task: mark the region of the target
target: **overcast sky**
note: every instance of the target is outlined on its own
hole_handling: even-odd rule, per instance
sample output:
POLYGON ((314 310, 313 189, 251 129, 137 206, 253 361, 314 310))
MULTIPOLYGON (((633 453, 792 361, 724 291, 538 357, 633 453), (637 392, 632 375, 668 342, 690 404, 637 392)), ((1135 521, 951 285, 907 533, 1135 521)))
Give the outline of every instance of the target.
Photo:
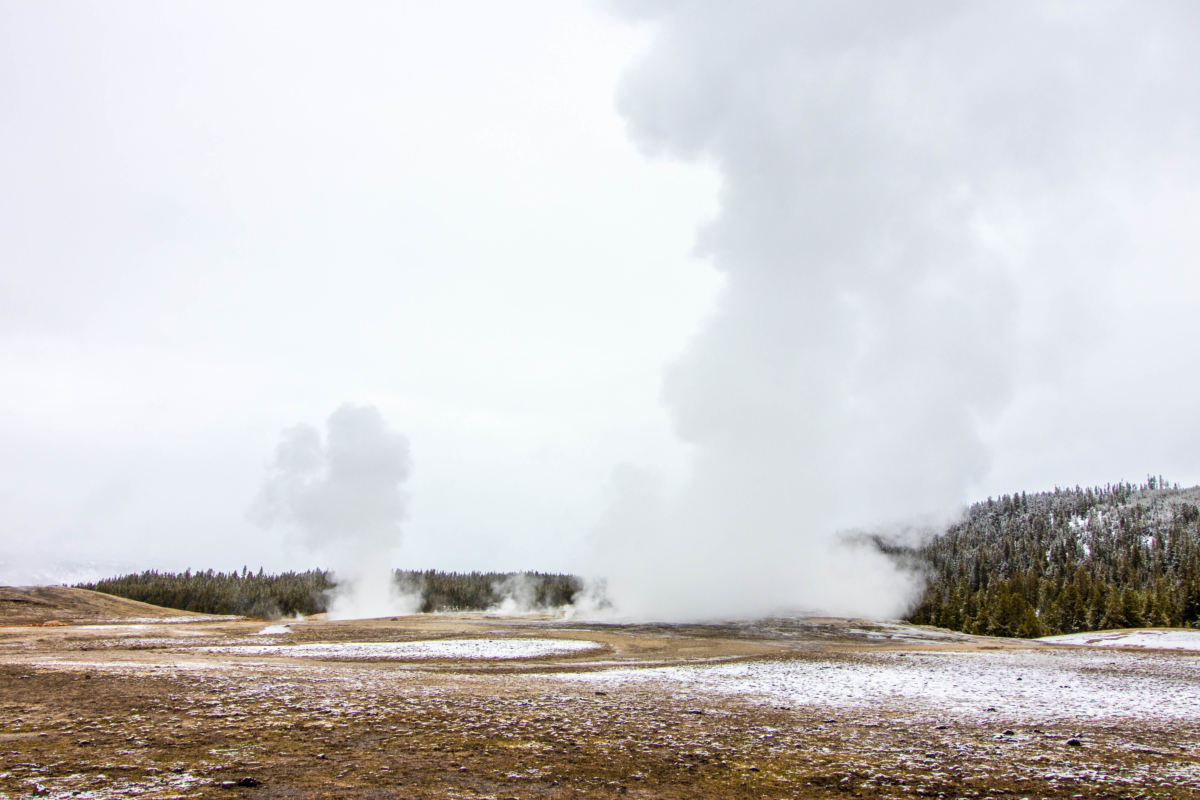
MULTIPOLYGON (((962 436, 913 459, 935 475, 929 503, 1162 474, 1186 484, 1200 483, 1200 198, 1197 168, 1197 24, 1188 4, 1045 6, 1045 14, 932 2, 920 13, 896 13, 894 4, 721 4, 661 4, 651 15, 586 2, 205 3, 0 2, 0 556, 12 576, 58 560, 172 568, 315 567, 316 559, 248 518, 283 430, 302 423, 320 427, 343 402, 374 406, 410 443, 409 510, 396 566, 451 569, 582 569, 613 497, 612 470, 629 463, 682 487, 720 436, 729 396, 779 390, 741 369, 761 306, 739 300, 758 292, 782 318, 811 294, 764 278, 753 264, 865 258, 846 242, 897 242, 935 265, 921 274, 965 302, 924 315, 901 284, 863 268, 832 293, 897 337, 872 356, 928 377, 900 424, 941 437, 939 419, 962 436), (940 344, 930 367, 919 336, 966 342, 954 355, 940 344), (922 237, 893 237, 873 214, 922 237), (953 219, 943 229, 924 212, 935 205, 953 219), (889 314, 929 324, 889 328, 889 314), (806 180, 807 199, 798 207, 789 193, 806 180)), ((867 400, 907 390, 894 376, 863 383, 867 400)), ((807 412, 784 387, 767 419, 807 412)), ((906 433, 885 449, 892 470, 920 439, 906 433)), ((795 350, 767 342, 768 363, 784 363, 795 350)), ((821 338, 819 313, 800 331, 778 335, 821 338)), ((863 454, 869 424, 846 441, 863 454)), ((927 497, 898 469, 903 491, 927 497)))

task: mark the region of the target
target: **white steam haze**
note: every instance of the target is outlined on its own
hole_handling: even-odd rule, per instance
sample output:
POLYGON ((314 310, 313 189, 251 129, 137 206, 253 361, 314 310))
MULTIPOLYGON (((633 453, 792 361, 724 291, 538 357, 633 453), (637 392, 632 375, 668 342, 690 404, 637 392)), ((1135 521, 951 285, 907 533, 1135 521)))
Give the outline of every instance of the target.
POLYGON ((356 569, 370 552, 399 569, 568 572, 604 577, 622 615, 691 618, 802 609, 894 615, 910 586, 870 554, 834 548, 839 531, 929 524, 989 495, 1162 476, 1189 486, 1200 483, 1200 176, 1197 167, 1200 14, 1192 2, 592 2, 588 0, 390 2, 0 0, 0 581, 48 582, 144 569, 356 569), (348 400, 378 414, 377 440, 323 422, 348 400), (361 453, 374 468, 340 473, 334 452, 361 453), (271 526, 248 519, 247 506, 273 495, 271 526), (391 430, 404 432, 417 467, 406 474, 391 430), (281 430, 296 424, 268 477, 281 430))
POLYGON ((284 523, 297 533, 303 546, 323 557, 323 563, 332 567, 336 584, 327 615, 332 619, 363 619, 416 611, 415 599, 401 594, 391 571, 393 552, 401 543, 401 524, 406 514, 406 498, 401 487, 412 471, 407 438, 390 430, 376 407, 344 404, 328 418, 325 438, 311 425, 301 424, 284 431, 266 482, 250 514, 254 520, 265 525, 284 523))
POLYGON ((627 467, 614 477, 615 507, 597 539, 598 562, 620 609, 648 616, 755 615, 790 609, 876 616, 899 615, 913 596, 906 580, 883 557, 838 542, 839 530, 921 524, 955 512, 993 467, 986 436, 1026 382, 1063 379, 1082 339, 1104 336, 1103 313, 1088 293, 1153 246, 1160 220, 1137 217, 1196 179, 1198 7, 1179 3, 788 2, 653 4, 654 42, 624 77, 617 99, 631 136, 650 155, 709 163, 721 174, 720 211, 700 232, 696 247, 727 279, 711 318, 666 373, 663 396, 678 435, 695 448, 690 479, 678 493, 663 492, 652 477, 627 467))

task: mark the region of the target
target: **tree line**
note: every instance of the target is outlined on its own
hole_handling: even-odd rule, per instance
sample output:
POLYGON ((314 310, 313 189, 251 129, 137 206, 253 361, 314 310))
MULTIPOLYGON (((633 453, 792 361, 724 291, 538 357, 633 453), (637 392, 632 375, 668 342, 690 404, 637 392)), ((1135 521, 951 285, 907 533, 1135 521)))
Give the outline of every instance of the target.
POLYGON ((396 578, 402 590, 410 594, 419 592, 421 597, 420 612, 486 610, 500 606, 508 599, 517 609, 530 610, 561 608, 572 604, 584 588, 583 581, 575 575, 533 572, 511 573, 488 572, 448 573, 432 570, 421 572, 396 572, 396 578))
MULTIPOLYGON (((1140 486, 1128 483, 990 498, 968 507, 960 521, 914 547, 874 536, 875 545, 926 579, 924 592, 907 617, 908 621, 977 634, 1032 638, 1040 636, 1115 628, 1200 625, 1200 488, 1182 489, 1153 476, 1140 486)), ((188 612, 237 615, 271 619, 324 612, 338 584, 332 571, 270 573, 242 571, 146 572, 107 579, 79 587, 188 612)), ((508 604, 523 611, 571 606, 585 588, 580 578, 566 574, 478 572, 463 573, 428 571, 394 571, 399 591, 419 598, 419 611, 482 611, 508 604)))
MULTIPOLYGON (((257 574, 244 567, 241 572, 187 571, 182 573, 147 571, 81 584, 76 587, 192 613, 246 616, 267 619, 312 615, 327 611, 331 595, 338 588, 334 572, 321 570, 267 574, 261 568, 257 574)), ((553 609, 571 605, 584 587, 581 579, 572 575, 531 572, 524 573, 413 571, 394 571, 394 579, 402 594, 419 595, 419 611, 484 611, 510 601, 521 610, 553 609)))
POLYGON ((915 548, 906 548, 877 539, 876 545, 925 574, 928 585, 907 620, 970 633, 1027 638, 1112 628, 1200 625, 1200 487, 1185 490, 1152 476, 1142 486, 1129 483, 1006 496, 970 505, 961 521, 915 548))

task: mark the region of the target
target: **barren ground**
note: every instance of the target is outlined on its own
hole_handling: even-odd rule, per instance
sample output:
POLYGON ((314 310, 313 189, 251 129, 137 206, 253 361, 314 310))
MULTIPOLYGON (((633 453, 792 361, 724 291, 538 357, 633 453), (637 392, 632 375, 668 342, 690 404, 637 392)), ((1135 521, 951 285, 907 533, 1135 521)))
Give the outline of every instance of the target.
POLYGON ((971 637, 931 629, 843 620, 783 620, 727 625, 633 625, 480 615, 433 615, 361 622, 305 621, 263 635, 264 621, 196 617, 74 590, 0 590, 0 714, 0 797, 247 797, 556 798, 625 796, 650 798, 933 797, 1184 797, 1200 789, 1200 661, 1197 652, 1112 650, 971 637))

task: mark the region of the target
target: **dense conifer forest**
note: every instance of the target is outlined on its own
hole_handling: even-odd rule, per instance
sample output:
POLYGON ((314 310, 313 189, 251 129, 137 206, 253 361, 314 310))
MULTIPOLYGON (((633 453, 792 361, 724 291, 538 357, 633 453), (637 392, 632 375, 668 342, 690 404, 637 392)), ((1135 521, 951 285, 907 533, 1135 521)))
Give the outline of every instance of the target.
POLYGON ((899 558, 927 573, 929 586, 908 619, 913 622, 973 633, 1024 638, 1111 628, 1197 625, 1200 618, 1200 487, 1182 490, 1154 476, 1141 486, 1122 483, 1103 487, 1064 489, 1034 494, 1007 495, 971 505, 960 522, 916 549, 889 548, 899 558))
MULTIPOLYGON (((183 573, 149 571, 83 584, 78 587, 187 612, 246 616, 271 619, 321 613, 327 610, 331 592, 336 588, 334 575, 329 571, 288 572, 277 575, 251 572, 243 568, 242 572, 187 571, 183 573)), ((419 596, 418 610, 425 612, 451 610, 485 610, 501 606, 507 600, 520 609, 554 608, 570 605, 583 588, 582 580, 570 575, 535 573, 449 573, 430 571, 395 571, 395 581, 404 594, 419 596)))

